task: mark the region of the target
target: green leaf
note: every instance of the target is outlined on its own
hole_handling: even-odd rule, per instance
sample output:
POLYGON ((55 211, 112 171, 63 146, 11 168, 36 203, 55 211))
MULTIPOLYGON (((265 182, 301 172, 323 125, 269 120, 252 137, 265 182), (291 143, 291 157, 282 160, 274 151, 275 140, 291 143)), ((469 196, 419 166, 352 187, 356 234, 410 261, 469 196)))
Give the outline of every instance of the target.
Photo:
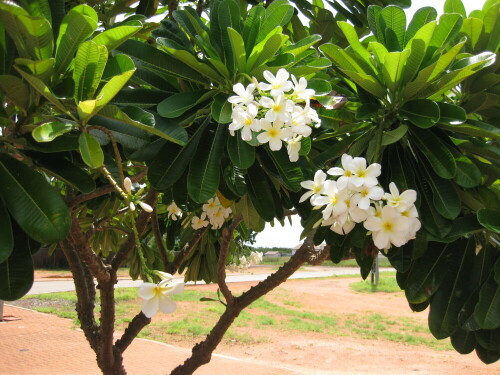
POLYGON ((295 56, 295 57, 298 56, 307 50, 322 39, 321 35, 314 34, 306 37, 300 40, 296 43, 286 47, 283 50, 284 53, 289 53, 295 56))
POLYGON ((227 132, 227 127, 224 125, 218 125, 214 136, 206 136, 202 139, 194 157, 190 164, 188 179, 188 192, 191 199, 198 203, 204 203, 215 195, 219 185, 220 173, 220 164, 226 140, 227 132))
POLYGON ((30 100, 30 91, 28 86, 19 78, 15 76, 11 75, 0 75, 0 90, 17 106, 25 110, 26 110, 29 104, 30 100))
POLYGON ((74 118, 66 108, 59 100, 41 80, 31 75, 16 67, 16 69, 27 82, 37 91, 53 104, 63 113, 68 115, 74 119, 74 118))
POLYGON ((37 78, 44 82, 48 82, 52 76, 54 70, 54 66, 55 60, 51 58, 40 60, 32 60, 25 58, 16 58, 15 61, 16 65, 37 78))
POLYGON ((233 207, 234 214, 237 216, 241 214, 244 222, 249 229, 259 232, 263 230, 265 226, 265 222, 259 215, 253 205, 248 194, 245 194, 233 207))
POLYGON ((460 14, 463 18, 466 18, 466 11, 464 6, 461 0, 446 0, 444 4, 444 12, 447 13, 456 13, 460 14))
POLYGON ((330 94, 332 90, 332 86, 331 85, 328 81, 320 79, 312 79, 308 81, 308 83, 307 87, 311 89, 315 90, 315 97, 320 96, 322 96, 330 94))
POLYGON ((227 101, 228 95, 220 93, 215 96, 211 107, 211 111, 213 119, 220 124, 229 124, 232 120, 231 115, 232 117, 232 105, 227 101))
POLYGON ((429 317, 429 327, 432 334, 438 339, 443 339, 450 336, 458 327, 458 315, 462 307, 472 292, 469 280, 469 276, 473 268, 475 256, 475 249, 476 243, 474 237, 467 240, 460 240, 449 246, 454 246, 456 250, 451 262, 451 269, 437 291, 431 299, 429 317))
POLYGON ((88 41, 81 44, 77 52, 74 64, 73 79, 75 83, 74 98, 76 103, 93 98, 95 92, 99 84, 105 68, 108 58, 108 51, 105 46, 96 44, 92 41, 88 41))
POLYGON ((439 107, 440 116, 439 121, 440 123, 444 123, 452 125, 455 125, 463 123, 466 121, 466 112, 462 107, 447 103, 441 102, 436 102, 439 107))
POLYGON ((416 260, 409 272, 406 282, 405 289, 405 294, 408 302, 416 304, 425 302, 430 296, 434 294, 447 274, 446 269, 446 255, 449 251, 449 245, 435 242, 430 242, 429 247, 424 256, 416 260))
MULTIPOLYGON (((482 286, 479 295, 479 300, 474 310, 474 318, 481 328, 486 329, 495 329, 500 327, 500 285, 495 280, 493 272, 486 282, 482 286)), ((496 263, 500 262, 498 259, 496 263)))
POLYGON ((177 59, 167 54, 167 53, 145 43, 130 39, 125 42, 117 48, 117 50, 131 57, 135 63, 136 66, 140 66, 162 74, 166 74, 202 84, 208 84, 207 80, 195 70, 184 64, 180 64, 177 59))
POLYGON ((405 46, 409 42, 422 27, 427 24, 436 19, 437 15, 436 10, 432 7, 424 7, 417 10, 414 15, 408 26, 405 36, 405 46))
POLYGON ((265 147, 267 153, 277 170, 282 180, 287 187, 289 189, 294 192, 297 192, 302 189, 300 184, 304 179, 302 172, 299 166, 295 162, 291 162, 288 155, 287 151, 283 148, 278 151, 272 151, 269 147, 265 147))
POLYGON ((252 72, 253 70, 266 62, 271 59, 286 41, 288 37, 281 34, 273 34, 270 38, 266 39, 260 43, 255 46, 247 60, 246 71, 252 72))
POLYGON ((472 352, 475 347, 477 342, 475 338, 475 333, 467 331, 463 329, 458 329, 450 335, 450 341, 453 347, 458 353, 463 354, 468 354, 472 352))
POLYGON ((32 135, 34 139, 38 142, 50 142, 59 136, 68 132, 73 129, 73 125, 68 123, 56 122, 48 122, 50 123, 45 123, 39 126, 33 130, 32 135))
POLYGON ((403 74, 406 62, 410 54, 410 50, 405 50, 401 52, 390 52, 385 55, 384 59, 384 63, 382 67, 382 71, 385 83, 387 87, 390 91, 394 92, 401 86, 403 74))
POLYGON ((270 32, 277 27, 286 25, 290 20, 294 13, 294 8, 289 4, 287 0, 275 0, 266 8, 265 15, 262 22, 261 26, 259 30, 258 36, 256 41, 259 42, 265 38, 268 34, 270 32))
POLYGON ((489 230, 496 233, 500 233, 500 210, 496 209, 483 208, 477 211, 477 215, 479 223, 484 227, 489 230))
POLYGON ((248 194, 253 205, 260 216, 266 221, 270 221, 274 219, 275 215, 275 202, 273 198, 273 194, 271 189, 275 189, 271 185, 268 179, 261 168, 261 167, 254 164, 248 170, 245 180, 248 187, 248 194))
POLYGON ((79 148, 81 156, 84 162, 91 168, 98 168, 102 166, 104 162, 104 155, 100 145, 96 139, 92 135, 88 133, 81 133, 79 137, 79 148))
POLYGON ((386 43, 387 41, 387 36, 388 31, 396 37, 398 45, 398 49, 391 49, 394 50, 402 50, 404 44, 406 28, 406 17, 403 9, 396 6, 386 6, 380 13, 380 17, 379 22, 381 25, 381 29, 386 35, 386 43))
POLYGON ((91 36, 93 32, 97 29, 98 18, 97 14, 90 6, 84 5, 78 5, 70 10, 63 19, 60 27, 56 45, 56 58, 55 69, 56 73, 63 73, 67 69, 77 50, 80 44, 91 36))
POLYGON ((120 26, 109 29, 102 32, 97 35, 91 40, 97 44, 103 45, 110 51, 111 51, 132 37, 142 29, 142 24, 137 20, 137 26, 120 26))
POLYGON ((370 54, 362 44, 360 43, 359 38, 355 29, 352 25, 346 22, 336 22, 344 34, 350 46, 356 54, 369 68, 366 68, 366 70, 371 69, 374 74, 377 70, 373 62, 373 60, 370 54))
POLYGON ((408 129, 407 125, 401 124, 398 128, 388 131, 383 132, 382 141, 381 145, 384 146, 392 144, 398 141, 407 133, 408 129))
POLYGON ((244 40, 247 57, 250 54, 254 47, 265 15, 265 8, 261 6, 255 6, 250 9, 250 11, 245 21, 242 35, 244 40))
POLYGON ((13 250, 14 246, 14 241, 11 222, 10 215, 3 201, 0 196, 0 264, 4 262, 11 254, 13 250))
POLYGON ((440 117, 440 108, 436 102, 430 100, 422 99, 416 99, 418 100, 413 100, 406 103, 400 108, 399 113, 405 117, 413 124, 421 128, 427 128, 431 127, 439 121, 440 117))
POLYGON ((457 168, 456 173, 453 179, 459 186, 466 188, 472 188, 478 186, 481 182, 482 177, 481 172, 479 169, 470 159, 463 155, 459 155, 461 156, 456 159, 457 168))
POLYGON ((436 174, 441 177, 447 179, 451 179, 455 176, 456 170, 456 163, 453 156, 446 146, 432 131, 426 130, 421 130, 417 128, 412 128, 411 132, 413 136, 411 141, 415 143, 416 147, 422 152, 429 162, 436 174))
POLYGON ((166 118, 176 118, 180 116, 190 109, 196 106, 199 102, 204 96, 208 92, 204 90, 197 90, 199 91, 186 92, 178 93, 170 96, 158 104, 157 110, 159 115, 166 118))
POLYGON ((43 176, 35 172, 22 163, 5 154, 0 154, 0 177, 2 181, 0 185, 0 193, 10 213, 15 220, 27 234, 38 242, 49 243, 60 241, 65 238, 71 223, 69 212, 66 205, 59 194, 54 191, 43 176))
POLYGON ((455 38, 458 34, 462 26, 463 22, 462 17, 458 14, 450 13, 452 14, 448 14, 444 14, 439 17, 439 22, 434 31, 433 36, 430 42, 424 61, 426 61, 432 57, 436 52, 443 49, 447 47, 447 44, 455 38))
POLYGON ((238 133, 234 136, 229 136, 227 144, 227 150, 232 163, 236 166, 242 169, 246 169, 250 167, 255 161, 255 147, 251 146, 247 142, 242 140, 238 133))
POLYGON ((13 301, 19 299, 31 289, 34 279, 34 268, 29 246, 27 246, 27 235, 20 230, 18 228, 15 233, 14 244, 14 249, 9 258, 2 263, 0 263, 0 300, 13 301))
POLYGON ((474 51, 476 46, 483 34, 484 26, 483 21, 477 18, 466 18, 463 22, 462 28, 461 28, 460 32, 465 34, 468 38, 468 43, 470 43, 471 50, 474 51))
POLYGON ((404 69, 403 78, 403 85, 414 79, 421 67, 428 46, 436 26, 436 22, 433 21, 420 28, 415 35, 407 44, 405 48, 410 50, 410 54, 407 59, 406 65, 404 69))
POLYGON ((176 145, 167 143, 160 151, 157 156, 148 167, 148 179, 156 190, 164 191, 171 187, 182 175, 190 162, 194 154, 198 147, 199 142, 205 130, 208 125, 209 121, 205 121, 195 132, 183 148, 176 145))
POLYGON ((237 31, 232 28, 228 28, 227 30, 235 60, 239 71, 242 72, 246 72, 246 58, 245 45, 242 37, 237 31))

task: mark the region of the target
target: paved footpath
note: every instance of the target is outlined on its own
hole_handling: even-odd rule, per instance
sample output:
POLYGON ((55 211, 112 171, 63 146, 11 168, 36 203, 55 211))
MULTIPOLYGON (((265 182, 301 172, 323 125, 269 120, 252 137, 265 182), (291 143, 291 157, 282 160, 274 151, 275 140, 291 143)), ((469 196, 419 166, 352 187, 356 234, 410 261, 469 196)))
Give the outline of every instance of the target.
MULTIPOLYGON (((3 312, 6 317, 12 316, 19 319, 0 323, 0 375, 96 375, 101 374, 96 364, 95 357, 80 329, 75 329, 71 320, 12 306, 6 305, 3 312)), ((129 375, 165 375, 182 362, 190 355, 190 350, 143 339, 136 339, 124 353, 124 363, 129 375)), ((299 369, 287 367, 276 367, 276 364, 262 363, 215 354, 211 362, 197 370, 196 375, 223 375, 227 374, 250 375, 301 375, 307 374, 299 369)))

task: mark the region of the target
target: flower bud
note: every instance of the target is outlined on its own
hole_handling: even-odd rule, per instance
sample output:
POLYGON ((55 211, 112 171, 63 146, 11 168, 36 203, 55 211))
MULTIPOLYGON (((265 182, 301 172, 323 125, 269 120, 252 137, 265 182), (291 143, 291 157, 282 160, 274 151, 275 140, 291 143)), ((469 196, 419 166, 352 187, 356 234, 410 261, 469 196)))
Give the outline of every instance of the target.
POLYGON ((153 211, 153 208, 149 205, 141 201, 138 202, 142 209, 147 212, 150 213, 153 211))
POLYGON ((123 183, 125 192, 130 195, 132 191, 132 182, 129 177, 126 177, 123 183))
POLYGON ((135 206, 133 202, 130 202, 129 204, 129 208, 131 211, 135 211, 135 206))

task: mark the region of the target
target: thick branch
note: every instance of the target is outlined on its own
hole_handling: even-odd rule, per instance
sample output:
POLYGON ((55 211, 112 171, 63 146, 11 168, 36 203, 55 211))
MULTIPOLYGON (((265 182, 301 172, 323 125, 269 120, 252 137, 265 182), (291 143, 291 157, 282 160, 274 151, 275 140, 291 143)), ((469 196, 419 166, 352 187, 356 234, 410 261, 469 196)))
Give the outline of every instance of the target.
MULTIPOLYGON (((111 264, 113 269, 116 271, 125 260, 129 253, 134 248, 136 244, 134 236, 129 236, 125 242, 121 245, 119 250, 113 258, 111 264)), ((144 210, 140 212, 136 221, 136 225, 139 236, 142 235, 146 228, 149 220, 152 215, 144 210)), ((158 199, 158 192, 151 188, 144 199, 144 202, 152 207, 156 205, 157 197, 158 199)))
POLYGON ((173 262, 169 263, 165 266, 165 272, 172 274, 172 275, 176 273, 180 266, 191 253, 194 249, 198 243, 202 236, 208 229, 208 227, 204 227, 194 232, 195 233, 191 237, 190 241, 186 243, 180 252, 178 253, 173 262))
POLYGON ((197 344, 193 347, 191 357, 187 359, 184 363, 173 370, 170 375, 191 375, 196 369, 210 361, 212 353, 220 342, 231 325, 242 310, 256 300, 272 290, 285 281, 303 264, 307 261, 314 249, 313 237, 316 231, 312 231, 308 236, 301 247, 297 251, 279 270, 249 290, 244 293, 239 297, 234 298, 234 303, 228 305, 216 324, 204 341, 197 344))
POLYGON ((80 258, 99 283, 110 281, 110 274, 108 269, 91 248, 85 236, 82 231, 74 212, 72 212, 72 224, 69 235, 71 241, 75 246, 80 258))
POLYGON ((98 327, 94 317, 95 297, 95 288, 92 277, 89 272, 81 262, 72 244, 66 239, 60 243, 61 247, 70 267, 73 277, 77 298, 76 309, 81 326, 82 329, 92 349, 97 353, 97 348, 99 337, 98 327), (90 278, 90 284, 88 281, 90 278))
POLYGON ((114 283, 108 280, 107 282, 99 284, 100 294, 100 304, 101 308, 100 315, 100 326, 99 332, 100 336, 98 356, 100 360, 99 365, 104 373, 111 373, 115 366, 115 361, 113 347, 113 340, 115 317, 114 283))
POLYGON ((232 240, 234 231, 239 224, 240 224, 242 220, 242 216, 237 217, 239 218, 234 219, 230 226, 224 229, 222 233, 222 237, 220 243, 220 249, 218 262, 217 267, 217 281, 221 292, 225 298, 228 305, 234 304, 234 297, 231 292, 225 280, 226 276, 226 272, 225 272, 228 253, 230 243, 232 240))
MULTIPOLYGON (((115 191, 115 188, 111 185, 106 185, 96 189, 92 192, 87 194, 83 194, 78 196, 67 203, 69 208, 76 207, 78 205, 95 198, 105 195, 109 194, 115 191)), ((147 175, 147 170, 144 170, 129 178, 134 182, 142 181, 147 175)))
POLYGON ((141 312, 135 316, 129 324, 125 331, 121 337, 121 338, 116 341, 115 346, 119 351, 123 353, 136 337, 144 327, 148 325, 151 321, 151 318, 148 318, 141 312))

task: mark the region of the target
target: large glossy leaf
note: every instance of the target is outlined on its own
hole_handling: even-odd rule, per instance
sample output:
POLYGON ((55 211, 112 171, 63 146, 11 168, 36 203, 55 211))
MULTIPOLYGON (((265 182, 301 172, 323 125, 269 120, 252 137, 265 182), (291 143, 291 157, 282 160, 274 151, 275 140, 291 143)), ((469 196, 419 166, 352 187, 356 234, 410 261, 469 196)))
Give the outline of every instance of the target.
POLYGON ((88 41, 81 44, 77 52, 74 65, 73 75, 73 79, 75 83, 74 98, 76 103, 92 98, 99 84, 108 59, 108 51, 105 46, 97 44, 92 41, 88 41))
POLYGON ((0 75, 0 90, 17 106, 25 110, 29 104, 29 95, 30 91, 28 86, 19 78, 15 76, 11 75, 0 75))
POLYGON ((399 112, 409 120, 413 124, 421 128, 427 128, 431 127, 439 121, 440 117, 440 109, 436 102, 430 100, 422 99, 416 99, 418 100, 413 100, 406 103, 400 108, 399 112))
POLYGON ((287 0, 275 0, 266 8, 265 15, 258 33, 257 42, 259 42, 264 39, 269 32, 276 28, 280 26, 284 26, 290 20, 294 13, 294 8, 289 4, 287 0))
POLYGON ((81 43, 91 36, 97 27, 98 18, 97 14, 90 6, 84 5, 78 5, 70 10, 63 19, 60 27, 56 45, 56 58, 55 69, 56 73, 62 73, 67 69, 77 50, 80 44, 81 43))
POLYGON ((127 40, 129 39, 142 29, 142 24, 137 20, 137 26, 130 25, 122 26, 115 27, 104 31, 95 36, 92 41, 98 44, 103 45, 110 51, 116 48, 127 40))
POLYGON ((192 158, 198 147, 199 142, 203 135, 205 130, 208 125, 208 121, 205 121, 195 132, 183 148, 167 143, 160 151, 157 156, 148 167, 148 178, 153 186, 156 190, 163 191, 169 188, 180 178, 191 161, 192 158))
POLYGON ((255 209, 250 198, 248 194, 245 194, 235 205, 233 210, 235 216, 242 215, 243 220, 248 228, 258 232, 262 231, 265 227, 265 222, 259 215, 255 209))
MULTIPOLYGON (((481 328, 488 329, 495 329, 500 327, 500 285, 495 280, 493 273, 492 273, 486 282, 481 288, 479 296, 479 301, 475 308, 474 313, 475 319, 481 328)), ((498 259, 496 263, 500 262, 498 259)))
POLYGON ((295 162, 290 162, 288 154, 284 148, 279 151, 273 151, 266 147, 265 148, 267 153, 269 157, 272 161, 278 172, 281 179, 290 191, 298 192, 301 188, 300 184, 304 179, 302 172, 300 168, 295 162))
POLYGON ((281 34, 274 34, 260 43, 255 46, 247 60, 246 71, 252 72, 256 68, 260 65, 265 63, 273 57, 287 39, 288 38, 281 34))
POLYGON ((31 74, 35 77, 39 79, 44 82, 48 82, 52 75, 54 70, 54 65, 55 61, 53 58, 49 58, 40 60, 33 60, 25 58, 16 58, 15 60, 16 66, 31 74))
POLYGON ((398 43, 394 45, 394 48, 389 48, 390 51, 399 51, 403 48, 405 39, 406 25, 406 17, 403 9, 399 7, 395 6, 386 6, 380 13, 380 18, 378 22, 382 25, 380 27, 385 34, 386 43, 388 44, 390 39, 394 39, 398 43))
POLYGON ((2 199, 0 197, 0 263, 4 262, 11 254, 13 250, 14 244, 10 215, 2 199))
POLYGON ((58 122, 48 122, 50 123, 45 123, 37 127, 32 131, 32 135, 34 139, 38 142, 50 142, 61 135, 65 134, 73 129, 73 125, 68 123, 58 122))
POLYGON ((66 235, 70 227, 70 216, 67 207, 59 194, 55 192, 43 177, 22 163, 4 154, 0 154, 0 175, 2 182, 0 186, 0 193, 11 215, 26 233, 39 242, 50 243, 62 240, 66 235))
POLYGON ((253 205, 260 216, 266 221, 270 221, 274 219, 275 215, 275 205, 276 203, 273 198, 272 189, 274 189, 260 167, 254 164, 253 166, 248 169, 248 174, 244 177, 248 187, 248 194, 253 205))
POLYGON ((30 290, 34 280, 34 270, 33 263, 27 237, 25 233, 18 228, 16 228, 14 240, 14 249, 8 259, 0 264, 0 300, 13 301, 19 299, 30 290))
POLYGON ((438 339, 443 339, 451 335, 458 327, 458 314, 473 290, 470 285, 469 276, 472 270, 474 263, 476 243, 474 237, 467 240, 461 240, 451 244, 455 249, 451 263, 451 268, 445 279, 431 300, 429 316, 429 327, 432 334, 438 339))
POLYGON ((241 35, 237 31, 232 28, 227 28, 228 35, 230 40, 235 62, 237 67, 240 72, 246 72, 246 53, 244 41, 241 35))
POLYGON ((446 179, 452 179, 456 172, 456 162, 446 145, 430 130, 422 130, 415 128, 411 130, 413 136, 412 141, 423 154, 426 157, 435 173, 439 176, 446 179))
POLYGON ((412 267, 406 280, 405 291, 406 296, 409 302, 416 304, 425 302, 429 297, 435 293, 442 281, 446 275, 446 255, 449 250, 448 245, 435 242, 431 242, 425 255, 417 260, 412 267))
POLYGON ((229 156, 231 160, 234 165, 240 168, 245 169, 249 168, 254 163, 255 159, 255 147, 251 146, 247 142, 242 140, 238 133, 237 135, 228 137, 227 148, 229 156))
POLYGON ((232 104, 228 102, 228 95, 224 94, 217 94, 214 98, 213 102, 211 106, 211 111, 213 119, 217 122, 221 124, 229 124, 232 120, 232 104))
POLYGON ((450 41, 451 41, 456 37, 460 30, 462 26, 463 21, 462 17, 458 14, 453 13, 447 14, 446 13, 440 16, 439 21, 429 45, 426 55, 425 60, 432 57, 434 53, 439 50, 444 49, 450 41))
POLYGON ((223 125, 218 125, 214 136, 210 136, 206 133, 202 139, 193 160, 190 164, 188 179, 188 192, 191 199, 198 203, 204 203, 214 196, 219 186, 220 172, 220 163, 223 153, 227 135, 227 128, 223 125))
POLYGON ((104 162, 104 155, 100 145, 96 139, 92 135, 88 133, 81 133, 79 137, 79 148, 81 156, 84 162, 91 168, 98 168, 102 166, 104 162))
POLYGON ((406 31, 405 38, 405 46, 409 42, 422 27, 427 24, 436 19, 437 15, 436 10, 432 7, 422 7, 416 11, 411 20, 406 31))
POLYGON ((478 186, 481 182, 482 177, 481 172, 479 169, 470 159, 463 155, 460 155, 456 160, 457 168, 456 173, 453 179, 459 186, 466 188, 470 188, 478 186))
POLYGON ((184 92, 175 94, 167 98, 158 104, 157 110, 159 115, 166 118, 175 118, 180 116, 190 109, 196 106, 204 96, 207 92, 203 90, 197 90, 199 91, 184 92))
POLYGON ((482 208, 477 213, 478 220, 481 225, 487 229, 493 232, 500 233, 500 210, 491 208, 482 208))
POLYGON ((401 52, 391 52, 387 53, 384 57, 384 63, 382 67, 382 71, 384 79, 386 85, 390 91, 394 92, 401 86, 404 69, 408 58, 410 54, 410 50, 405 50, 401 52))
POLYGON ((463 354, 467 354, 471 353, 474 349, 476 345, 475 333, 461 329, 457 329, 450 337, 450 341, 453 347, 458 353, 463 354))

